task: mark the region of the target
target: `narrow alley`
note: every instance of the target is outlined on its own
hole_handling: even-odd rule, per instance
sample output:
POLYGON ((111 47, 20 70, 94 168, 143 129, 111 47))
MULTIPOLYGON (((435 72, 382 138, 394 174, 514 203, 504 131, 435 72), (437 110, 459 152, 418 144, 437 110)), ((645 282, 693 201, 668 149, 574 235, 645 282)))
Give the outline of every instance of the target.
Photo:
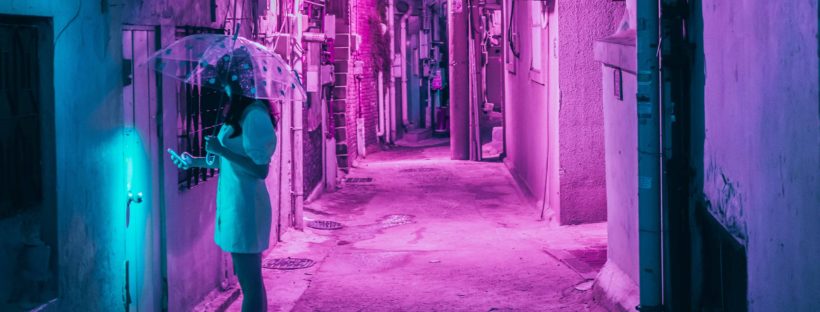
MULTIPOLYGON (((305 270, 264 270, 270 311, 415 311, 605 311, 592 300, 592 283, 597 272, 606 260, 606 224, 600 223, 560 228, 547 226, 539 219, 539 211, 525 201, 512 178, 500 163, 484 163, 450 160, 448 147, 402 148, 373 155, 352 171, 348 179, 373 179, 366 182, 349 182, 340 190, 306 206, 306 220, 333 220, 344 225, 343 229, 327 231, 308 228, 303 232, 292 231, 268 254, 268 259, 293 257, 315 260, 316 264, 305 270)), ((239 311, 239 300, 227 311, 239 311)))
POLYGON ((519 312, 813 312, 820 311, 820 73, 820 0, 145 0, 0 0, 0 312, 338 312, 514 311, 519 312))

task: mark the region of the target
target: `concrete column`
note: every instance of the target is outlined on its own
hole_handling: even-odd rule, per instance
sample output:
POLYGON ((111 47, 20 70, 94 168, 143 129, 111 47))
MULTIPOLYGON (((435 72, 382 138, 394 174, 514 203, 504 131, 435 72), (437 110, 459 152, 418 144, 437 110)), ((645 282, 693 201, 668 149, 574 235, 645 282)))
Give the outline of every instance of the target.
POLYGON ((449 0, 448 7, 448 40, 450 60, 449 68, 450 72, 449 78, 450 106, 450 142, 452 159, 464 160, 469 159, 469 85, 468 50, 467 8, 465 0, 449 0))

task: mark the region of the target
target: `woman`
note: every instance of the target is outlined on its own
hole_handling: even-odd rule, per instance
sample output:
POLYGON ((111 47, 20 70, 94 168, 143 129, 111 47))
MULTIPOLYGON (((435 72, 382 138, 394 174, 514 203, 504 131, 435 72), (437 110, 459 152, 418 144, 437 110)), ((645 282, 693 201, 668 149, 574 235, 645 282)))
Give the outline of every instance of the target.
POLYGON ((268 103, 242 96, 239 90, 253 84, 248 79, 234 76, 231 82, 224 88, 230 99, 224 124, 217 137, 206 137, 206 152, 218 156, 210 165, 205 157, 194 157, 185 152, 181 157, 172 157, 177 166, 184 169, 194 167, 219 169, 215 234, 215 242, 226 252, 231 253, 235 271, 243 293, 242 312, 251 312, 266 311, 267 301, 261 271, 261 253, 268 248, 271 225, 271 206, 267 189, 264 180, 269 172, 269 163, 275 148, 276 140, 272 110, 268 103))

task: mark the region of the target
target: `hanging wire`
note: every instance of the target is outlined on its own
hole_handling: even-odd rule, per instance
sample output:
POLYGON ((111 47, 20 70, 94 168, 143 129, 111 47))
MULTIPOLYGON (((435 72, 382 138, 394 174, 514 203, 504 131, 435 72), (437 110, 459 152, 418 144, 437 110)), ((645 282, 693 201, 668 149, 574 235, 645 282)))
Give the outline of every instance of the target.
POLYGON ((516 1, 514 0, 510 0, 511 4, 509 24, 507 30, 507 37, 510 49, 514 57, 519 58, 521 53, 517 49, 515 41, 513 38, 513 33, 512 28, 514 19, 515 11, 515 7, 516 1))
POLYGON ((76 21, 79 16, 81 12, 83 2, 82 0, 78 0, 78 7, 75 13, 72 17, 61 29, 58 33, 54 40, 53 44, 56 48, 56 44, 63 34, 66 29, 76 21))

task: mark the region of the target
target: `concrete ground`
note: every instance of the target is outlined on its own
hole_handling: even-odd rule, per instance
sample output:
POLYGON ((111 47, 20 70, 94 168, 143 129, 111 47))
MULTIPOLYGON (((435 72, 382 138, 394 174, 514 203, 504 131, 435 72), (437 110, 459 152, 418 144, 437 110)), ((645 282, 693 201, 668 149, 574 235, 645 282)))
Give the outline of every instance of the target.
MULTIPOLYGON (((290 271, 263 269, 270 311, 606 311, 592 300, 592 279, 606 258, 606 224, 551 228, 544 222, 537 221, 540 212, 525 200, 502 164, 455 161, 449 160, 449 147, 426 148, 400 148, 371 155, 349 174, 347 178, 373 178, 372 182, 347 183, 337 192, 324 194, 320 199, 306 206, 306 217, 312 220, 329 220, 342 223, 344 228, 332 231, 307 228, 302 232, 291 230, 269 254, 268 259, 290 257, 315 260, 316 264, 310 268, 290 271)), ((240 311, 241 297, 227 311, 240 311)))

